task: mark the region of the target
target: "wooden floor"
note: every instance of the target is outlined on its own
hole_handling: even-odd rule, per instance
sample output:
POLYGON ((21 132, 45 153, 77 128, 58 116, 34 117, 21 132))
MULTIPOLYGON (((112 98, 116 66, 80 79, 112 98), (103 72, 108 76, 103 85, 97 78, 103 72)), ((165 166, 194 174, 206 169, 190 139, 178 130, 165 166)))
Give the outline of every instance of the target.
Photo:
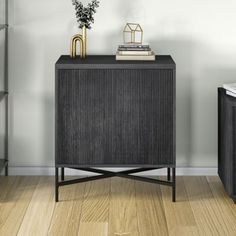
POLYGON ((59 235, 102 236, 159 236, 172 235, 176 236, 193 235, 217 235, 224 236, 231 235, 236 236, 236 206, 226 194, 218 177, 177 177, 177 203, 171 203, 171 189, 168 187, 119 178, 113 178, 84 183, 63 187, 60 190, 60 203, 54 203, 54 177, 0 177, 0 235, 5 236, 22 235, 20 236, 51 235, 59 235))

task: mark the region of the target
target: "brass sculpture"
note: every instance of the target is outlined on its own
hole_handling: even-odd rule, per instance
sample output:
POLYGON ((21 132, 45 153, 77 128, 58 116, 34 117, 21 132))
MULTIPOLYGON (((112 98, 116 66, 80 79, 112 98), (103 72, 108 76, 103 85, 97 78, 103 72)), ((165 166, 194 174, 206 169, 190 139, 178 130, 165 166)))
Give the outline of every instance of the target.
POLYGON ((86 32, 87 34, 86 29, 86 28, 84 25, 82 29, 82 34, 77 34, 72 37, 71 44, 70 55, 73 59, 74 58, 76 57, 77 45, 77 41, 81 42, 80 43, 80 57, 84 59, 86 56, 86 43, 87 37, 86 32))

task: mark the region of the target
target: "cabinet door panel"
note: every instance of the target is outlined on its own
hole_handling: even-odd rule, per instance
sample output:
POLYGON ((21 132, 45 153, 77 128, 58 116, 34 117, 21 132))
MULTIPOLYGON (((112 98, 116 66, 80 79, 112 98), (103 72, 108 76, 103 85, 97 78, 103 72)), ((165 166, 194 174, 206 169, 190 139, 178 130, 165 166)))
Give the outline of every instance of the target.
POLYGON ((108 70, 58 70, 57 92, 58 90, 57 99, 57 150, 56 157, 57 163, 75 165, 79 164, 84 165, 94 165, 106 163, 112 152, 112 147, 110 142, 112 123, 111 117, 112 113, 112 102, 111 98, 112 92, 112 83, 110 82, 112 73, 108 70))
POLYGON ((56 88, 57 92, 57 135, 56 164, 75 165, 86 165, 90 166, 103 165, 115 166, 134 165, 162 165, 175 164, 174 155, 174 141, 173 137, 174 123, 174 76, 172 70, 133 70, 129 69, 123 70, 108 70, 104 69, 94 70, 90 69, 88 70, 58 70, 57 84, 56 88))

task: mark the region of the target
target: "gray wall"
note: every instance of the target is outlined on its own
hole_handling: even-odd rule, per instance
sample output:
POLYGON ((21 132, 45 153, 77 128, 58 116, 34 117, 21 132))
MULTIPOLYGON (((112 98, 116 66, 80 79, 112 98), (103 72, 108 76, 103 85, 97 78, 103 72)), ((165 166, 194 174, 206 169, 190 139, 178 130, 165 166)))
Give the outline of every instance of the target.
MULTIPOLYGON (((236 13, 235 15, 236 1, 232 0, 225 1, 219 0, 180 0, 176 1, 144 0, 101 0, 100 8, 95 16, 95 23, 92 30, 88 32, 88 54, 114 54, 118 45, 122 40, 122 30, 126 22, 139 22, 144 29, 144 41, 149 43, 157 54, 171 54, 177 64, 177 162, 179 166, 204 166, 213 167, 217 165, 217 87, 223 83, 236 81, 236 13)), ((54 162, 54 64, 60 54, 69 54, 69 45, 71 36, 78 32, 73 7, 70 0, 12 0, 10 10, 10 78, 10 165, 15 166, 52 166, 54 162)))

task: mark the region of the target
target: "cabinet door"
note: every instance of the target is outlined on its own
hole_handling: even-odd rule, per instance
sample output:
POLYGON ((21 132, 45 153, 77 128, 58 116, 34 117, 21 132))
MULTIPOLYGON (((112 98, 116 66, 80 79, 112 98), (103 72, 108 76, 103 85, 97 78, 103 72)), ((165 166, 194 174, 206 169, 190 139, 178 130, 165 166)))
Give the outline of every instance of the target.
POLYGON ((174 91, 175 87, 173 70, 133 70, 129 69, 121 70, 89 69, 91 70, 59 70, 57 81, 57 136, 56 163, 71 166, 75 165, 96 166, 121 166, 170 165, 175 164, 174 151, 174 91))

